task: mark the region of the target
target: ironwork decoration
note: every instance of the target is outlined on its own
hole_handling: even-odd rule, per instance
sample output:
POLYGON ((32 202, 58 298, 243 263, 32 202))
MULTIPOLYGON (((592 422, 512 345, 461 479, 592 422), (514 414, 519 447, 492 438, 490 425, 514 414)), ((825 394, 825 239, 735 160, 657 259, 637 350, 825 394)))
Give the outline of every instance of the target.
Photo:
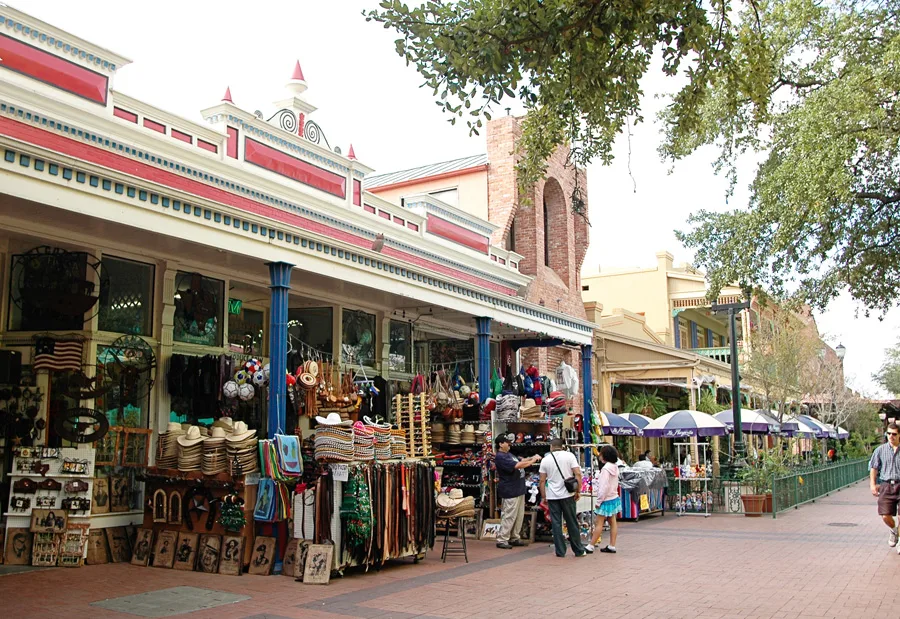
POLYGON ((63 373, 57 380, 57 388, 64 391, 67 397, 80 401, 97 398, 105 394, 113 387, 112 383, 102 381, 100 376, 89 377, 81 370, 63 373))
POLYGON ((210 320, 217 317, 218 300, 215 294, 203 288, 203 275, 193 272, 190 276, 190 283, 188 288, 179 289, 175 296, 175 319, 181 322, 182 329, 186 332, 190 332, 191 324, 196 324, 198 330, 201 335, 217 327, 210 324, 210 320))
POLYGON ((107 350, 107 355, 112 356, 112 363, 105 362, 106 372, 114 384, 118 384, 120 389, 119 398, 120 404, 130 397, 138 399, 148 395, 153 384, 151 374, 156 366, 156 358, 150 345, 141 337, 134 335, 125 335, 116 339, 107 350))
POLYGON ((11 301, 27 316, 30 323, 49 322, 44 328, 49 328, 62 319, 66 323, 77 317, 83 320, 88 311, 96 305, 99 299, 101 286, 108 285, 101 260, 85 252, 72 252, 49 246, 39 246, 23 254, 13 256, 11 272, 11 301))
POLYGON ((121 463, 123 467, 130 467, 145 468, 148 464, 150 445, 152 433, 152 429, 132 428, 128 427, 123 430, 124 437, 121 463))
POLYGON ((307 120, 304 127, 304 133, 303 137, 309 141, 320 145, 324 140, 325 146, 331 149, 330 145, 321 128, 318 124, 313 121, 307 120))
POLYGON ((281 109, 266 121, 270 122, 277 117, 279 126, 286 131, 293 134, 297 131, 298 121, 296 114, 291 109, 281 109))
POLYGON ((106 434, 95 442, 95 466, 115 466, 119 464, 120 459, 119 455, 120 451, 121 440, 124 428, 120 426, 111 426, 106 434))
POLYGON ((93 409, 80 407, 69 409, 58 415, 54 415, 54 430, 59 437, 65 440, 76 443, 90 443, 95 442, 103 438, 109 430, 109 422, 105 415, 93 409))

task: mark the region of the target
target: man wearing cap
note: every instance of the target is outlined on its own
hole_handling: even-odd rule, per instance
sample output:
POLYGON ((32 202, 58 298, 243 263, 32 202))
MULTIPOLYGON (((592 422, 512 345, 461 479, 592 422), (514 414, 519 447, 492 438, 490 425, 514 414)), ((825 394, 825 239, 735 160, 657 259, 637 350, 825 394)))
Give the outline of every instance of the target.
POLYGON ((511 445, 509 438, 502 435, 496 439, 497 453, 495 457, 495 464, 499 474, 498 495, 502 502, 501 507, 501 526, 497 538, 497 548, 507 549, 524 545, 520 537, 520 532, 524 518, 525 492, 525 468, 537 464, 542 458, 538 455, 522 460, 510 453, 511 445))
POLYGON ((900 502, 900 426, 892 422, 887 427, 888 442, 881 445, 875 449, 870 461, 870 485, 872 494, 877 497, 878 513, 890 530, 888 545, 895 548, 898 544, 898 527, 895 520, 900 502))

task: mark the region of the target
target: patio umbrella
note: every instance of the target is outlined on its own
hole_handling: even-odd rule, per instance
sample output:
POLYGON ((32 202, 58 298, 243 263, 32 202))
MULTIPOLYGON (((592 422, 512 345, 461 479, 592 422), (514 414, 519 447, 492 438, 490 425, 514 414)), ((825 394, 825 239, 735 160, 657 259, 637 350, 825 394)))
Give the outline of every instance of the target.
POLYGON ((839 426, 837 429, 837 438, 841 440, 849 438, 849 431, 839 426))
POLYGON ((782 433, 792 437, 812 438, 816 438, 820 430, 815 426, 810 424, 803 420, 793 416, 785 415, 783 419, 782 428, 782 433))
MULTIPOLYGON (((758 434, 775 434, 781 431, 781 424, 764 410, 742 410, 741 423, 743 433, 758 434)), ((734 409, 726 409, 712 416, 724 424, 733 432, 734 428, 734 409)))
POLYGON ((682 438, 696 436, 700 437, 725 435, 728 431, 726 426, 711 415, 693 410, 681 410, 668 413, 650 422, 643 430, 644 436, 664 438, 682 438))
POLYGON ((600 424, 602 431, 605 435, 620 436, 637 436, 641 434, 640 428, 636 425, 622 416, 617 414, 601 412, 597 413, 600 419, 600 424))
POLYGON ((619 416, 635 425, 641 430, 653 420, 649 417, 636 413, 624 413, 619 416))
POLYGON ((831 435, 832 429, 827 425, 808 415, 797 415, 797 418, 816 430, 816 438, 827 438, 831 435))

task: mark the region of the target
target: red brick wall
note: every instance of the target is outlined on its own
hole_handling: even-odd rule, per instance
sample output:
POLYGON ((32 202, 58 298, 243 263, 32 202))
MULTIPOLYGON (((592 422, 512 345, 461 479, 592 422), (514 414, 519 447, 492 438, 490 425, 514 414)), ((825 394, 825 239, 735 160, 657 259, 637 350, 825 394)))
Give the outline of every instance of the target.
MULTIPOLYGON (((576 174, 573 167, 567 163, 568 148, 560 147, 549 160, 546 177, 531 190, 530 204, 520 204, 515 167, 517 161, 516 146, 522 131, 519 119, 508 116, 493 120, 487 125, 488 171, 488 205, 490 221, 500 227, 491 239, 493 244, 504 246, 514 217, 516 222, 515 252, 524 255, 519 271, 534 277, 526 296, 527 300, 578 318, 586 318, 581 295, 581 269, 589 243, 589 229, 586 219, 571 212, 571 198, 576 182, 576 174), (543 202, 548 199, 550 267, 544 265, 544 229, 543 202)), ((523 364, 534 363, 544 374, 555 377, 555 369, 563 358, 581 374, 580 352, 563 348, 522 349, 523 364)), ((578 170, 578 180, 587 207, 587 183, 585 170, 578 170)), ((581 412, 581 395, 574 402, 575 412, 581 412)))

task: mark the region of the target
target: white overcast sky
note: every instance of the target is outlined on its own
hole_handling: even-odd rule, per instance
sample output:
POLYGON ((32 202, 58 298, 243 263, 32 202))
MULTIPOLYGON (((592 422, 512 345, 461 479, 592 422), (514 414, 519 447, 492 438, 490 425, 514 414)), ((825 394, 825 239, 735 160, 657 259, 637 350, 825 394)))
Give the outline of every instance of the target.
MULTIPOLYGON (((344 153, 351 142, 359 159, 380 173, 486 151, 483 138, 469 138, 465 126, 451 126, 435 104, 430 90, 420 89, 421 77, 394 52, 394 33, 363 19, 362 10, 377 6, 377 0, 262 0, 248 1, 166 0, 147 2, 139 0, 13 0, 8 4, 133 60, 116 75, 114 88, 192 120, 201 121, 199 110, 217 103, 229 85, 236 105, 248 110, 274 111, 271 103, 283 96, 283 86, 299 58, 309 87, 306 98, 319 108, 311 118, 321 125, 332 146, 339 145, 344 153)), ((754 164, 745 165, 735 196, 725 203, 725 180, 712 174, 712 151, 701 152, 678 164, 671 175, 655 152, 660 137, 652 119, 659 102, 652 96, 671 87, 658 72, 645 79, 645 123, 633 129, 630 142, 632 181, 627 168, 628 141, 623 135, 616 145, 616 161, 610 166, 593 165, 588 169, 590 213, 593 225, 584 272, 631 266, 653 266, 657 250, 669 249, 679 263, 692 257, 676 240, 672 230, 683 227, 687 216, 698 208, 721 209, 745 205, 754 164)), ((844 366, 854 385, 873 395, 884 396, 869 377, 881 364, 883 348, 892 344, 900 333, 900 311, 891 312, 884 321, 858 316, 850 298, 841 298, 816 319, 833 346, 842 343, 848 348, 844 366)))

